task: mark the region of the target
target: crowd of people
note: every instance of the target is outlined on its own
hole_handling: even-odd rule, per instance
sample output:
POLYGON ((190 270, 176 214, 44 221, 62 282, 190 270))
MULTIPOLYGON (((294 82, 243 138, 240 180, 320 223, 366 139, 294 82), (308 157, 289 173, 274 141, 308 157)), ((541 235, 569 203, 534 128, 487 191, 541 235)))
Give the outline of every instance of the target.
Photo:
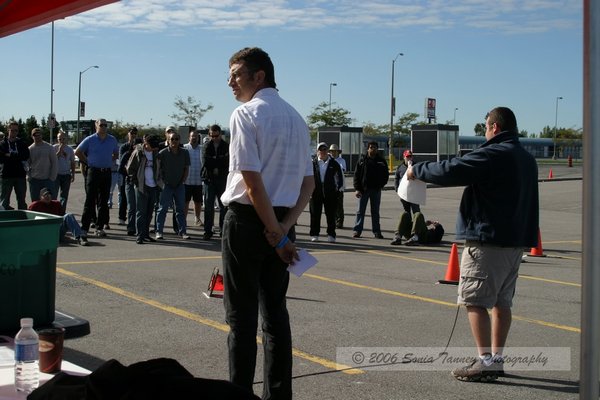
MULTIPOLYGON (((262 316, 264 359, 263 399, 292 399, 292 356, 291 333, 286 299, 289 277, 286 266, 298 259, 295 228, 299 216, 309 204, 311 242, 320 241, 321 212, 325 211, 327 242, 336 243, 338 230, 344 227, 343 195, 346 166, 338 145, 320 142, 311 160, 308 127, 298 112, 279 96, 275 81, 274 67, 268 54, 259 48, 244 48, 230 57, 228 85, 239 105, 230 118, 231 145, 224 140, 219 125, 211 125, 206 143, 200 144, 200 133, 192 129, 187 145, 181 143, 181 133, 173 126, 166 127, 164 139, 146 134, 141 139, 136 128, 130 128, 127 142, 120 146, 108 132, 106 119, 96 120, 96 132, 83 140, 74 152, 66 145, 67 135, 62 131, 54 147, 43 141, 38 127, 30 132, 34 143, 29 147, 17 136, 18 124, 10 123, 7 137, 0 143, 1 186, 0 205, 10 210, 10 194, 15 193, 17 209, 26 209, 26 183, 29 179, 30 209, 63 216, 61 235, 70 231, 81 245, 87 245, 87 234, 93 226, 97 237, 104 237, 109 226, 110 189, 119 187, 119 221, 139 245, 164 239, 166 215, 172 208, 174 234, 187 241, 187 215, 192 202, 195 226, 204 225, 203 240, 211 240, 214 234, 215 204, 219 211, 218 232, 222 239, 222 251, 225 317, 230 329, 228 342, 230 381, 252 393, 256 363, 258 315, 262 316), (80 225, 67 209, 70 184, 75 180, 74 155, 80 159, 86 195, 80 225), (204 202, 204 222, 200 216, 204 202)), ((403 177, 446 186, 465 186, 456 228, 457 238, 466 240, 462 261, 457 303, 466 306, 479 357, 471 364, 451 372, 455 378, 467 381, 492 381, 503 375, 502 353, 510 327, 512 302, 523 248, 537 245, 538 213, 537 166, 532 156, 520 146, 515 115, 506 107, 496 107, 486 117, 486 143, 469 154, 446 161, 414 163, 412 151, 406 150, 395 174, 395 188, 403 177), (504 193, 514 193, 508 200, 504 193)), ((367 206, 369 202, 373 237, 383 239, 379 218, 382 189, 389 180, 388 164, 379 153, 377 142, 371 141, 359 159, 353 175, 353 188, 358 204, 351 236, 357 240, 363 233, 367 206)), ((392 245, 439 244, 445 231, 439 222, 426 220, 419 205, 400 198, 401 212, 392 245)))

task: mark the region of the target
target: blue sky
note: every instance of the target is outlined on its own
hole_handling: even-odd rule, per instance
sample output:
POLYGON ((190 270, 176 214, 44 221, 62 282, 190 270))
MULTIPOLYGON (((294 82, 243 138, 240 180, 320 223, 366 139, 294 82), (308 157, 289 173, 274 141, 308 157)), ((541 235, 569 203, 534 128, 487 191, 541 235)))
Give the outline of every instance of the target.
MULTIPOLYGON (((89 70, 82 75, 82 101, 86 101, 86 120, 99 117, 140 125, 170 125, 176 96, 191 96, 215 108, 206 114, 200 125, 218 123, 227 127, 230 113, 238 105, 226 84, 229 56, 242 47, 261 46, 273 58, 279 92, 306 117, 319 102, 329 102, 330 83, 338 83, 332 90, 332 104, 350 111, 356 127, 365 123, 390 124, 391 62, 402 51, 395 64, 396 117, 406 112, 418 112, 422 121, 426 97, 436 98, 438 123, 452 122, 456 107, 456 121, 463 135, 473 134, 473 128, 494 105, 505 105, 515 110, 520 128, 537 134, 546 126, 553 127, 558 114, 558 127, 582 128, 582 2, 578 0, 377 0, 311 0, 305 1, 265 0, 177 0, 126 0, 55 22, 54 79, 54 110, 58 120, 76 119, 79 72, 94 64, 101 68, 89 70), (556 113, 557 96, 563 97, 556 113)), ((0 39, 2 89, 0 97, 0 120, 46 116, 50 110, 51 29, 50 24, 0 39)))

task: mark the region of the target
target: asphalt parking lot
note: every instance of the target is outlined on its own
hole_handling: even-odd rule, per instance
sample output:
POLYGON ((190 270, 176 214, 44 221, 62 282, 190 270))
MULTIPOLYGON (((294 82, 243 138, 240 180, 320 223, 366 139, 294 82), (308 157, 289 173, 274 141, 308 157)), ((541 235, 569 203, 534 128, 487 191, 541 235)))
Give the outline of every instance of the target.
MULTIPOLYGON (((426 218, 440 220, 446 231, 443 244, 433 247, 390 246, 401 207, 394 190, 383 191, 381 211, 384 241, 373 238, 368 217, 362 239, 352 239, 352 230, 356 200, 350 191, 345 196, 346 228, 338 231, 338 243, 311 243, 308 234, 308 208, 299 219, 298 242, 318 259, 318 264, 301 277, 291 277, 288 299, 294 343, 294 399, 455 399, 486 398, 578 399, 581 253, 581 168, 540 166, 540 178, 545 178, 552 167, 554 179, 540 184, 540 227, 545 258, 527 259, 521 268, 508 347, 540 349, 551 356, 556 349, 568 350, 570 355, 560 357, 557 369, 534 365, 532 370, 507 370, 507 376, 492 384, 458 382, 449 374, 450 367, 440 366, 425 372, 417 363, 390 367, 384 371, 368 367, 368 361, 390 353, 406 354, 407 349, 462 347, 464 355, 474 355, 474 347, 464 310, 460 310, 454 333, 450 336, 456 314, 456 287, 436 284, 445 274, 454 237, 454 225, 462 188, 428 188, 427 203, 422 209, 426 218), (336 365, 336 357, 340 351, 355 354, 360 351, 367 358, 360 366, 336 365)), ((65 359, 92 370, 113 357, 124 364, 160 357, 175 358, 196 377, 227 379, 226 327, 222 300, 204 297, 211 271, 221 264, 219 240, 203 241, 201 228, 193 226, 187 231, 193 239, 185 241, 167 233, 163 242, 139 246, 118 223, 115 207, 111 212, 111 227, 106 238, 90 238, 90 247, 81 247, 74 243, 63 245, 58 250, 56 293, 56 309, 89 320, 91 330, 90 335, 66 340, 65 359)), ((81 177, 77 176, 69 202, 69 211, 79 215, 83 205, 81 177)), ((255 393, 262 392, 261 352, 259 348, 255 393)))

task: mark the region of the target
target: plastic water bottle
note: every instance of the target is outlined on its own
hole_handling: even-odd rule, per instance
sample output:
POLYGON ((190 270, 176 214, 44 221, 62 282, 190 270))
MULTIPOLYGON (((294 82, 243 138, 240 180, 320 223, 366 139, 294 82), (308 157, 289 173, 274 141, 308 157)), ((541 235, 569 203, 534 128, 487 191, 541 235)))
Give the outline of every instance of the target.
POLYGON ((39 383, 39 339, 37 334, 33 328, 33 318, 22 318, 20 321, 21 328, 15 337, 15 387, 17 391, 29 393, 38 387, 39 383))

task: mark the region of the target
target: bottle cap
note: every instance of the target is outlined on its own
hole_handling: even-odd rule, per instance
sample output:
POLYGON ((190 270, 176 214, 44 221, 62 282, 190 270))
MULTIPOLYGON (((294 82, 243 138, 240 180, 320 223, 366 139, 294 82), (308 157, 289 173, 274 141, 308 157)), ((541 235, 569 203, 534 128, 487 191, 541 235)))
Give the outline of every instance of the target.
POLYGON ((22 328, 25 327, 33 327, 33 318, 21 318, 20 321, 20 325, 22 328))

